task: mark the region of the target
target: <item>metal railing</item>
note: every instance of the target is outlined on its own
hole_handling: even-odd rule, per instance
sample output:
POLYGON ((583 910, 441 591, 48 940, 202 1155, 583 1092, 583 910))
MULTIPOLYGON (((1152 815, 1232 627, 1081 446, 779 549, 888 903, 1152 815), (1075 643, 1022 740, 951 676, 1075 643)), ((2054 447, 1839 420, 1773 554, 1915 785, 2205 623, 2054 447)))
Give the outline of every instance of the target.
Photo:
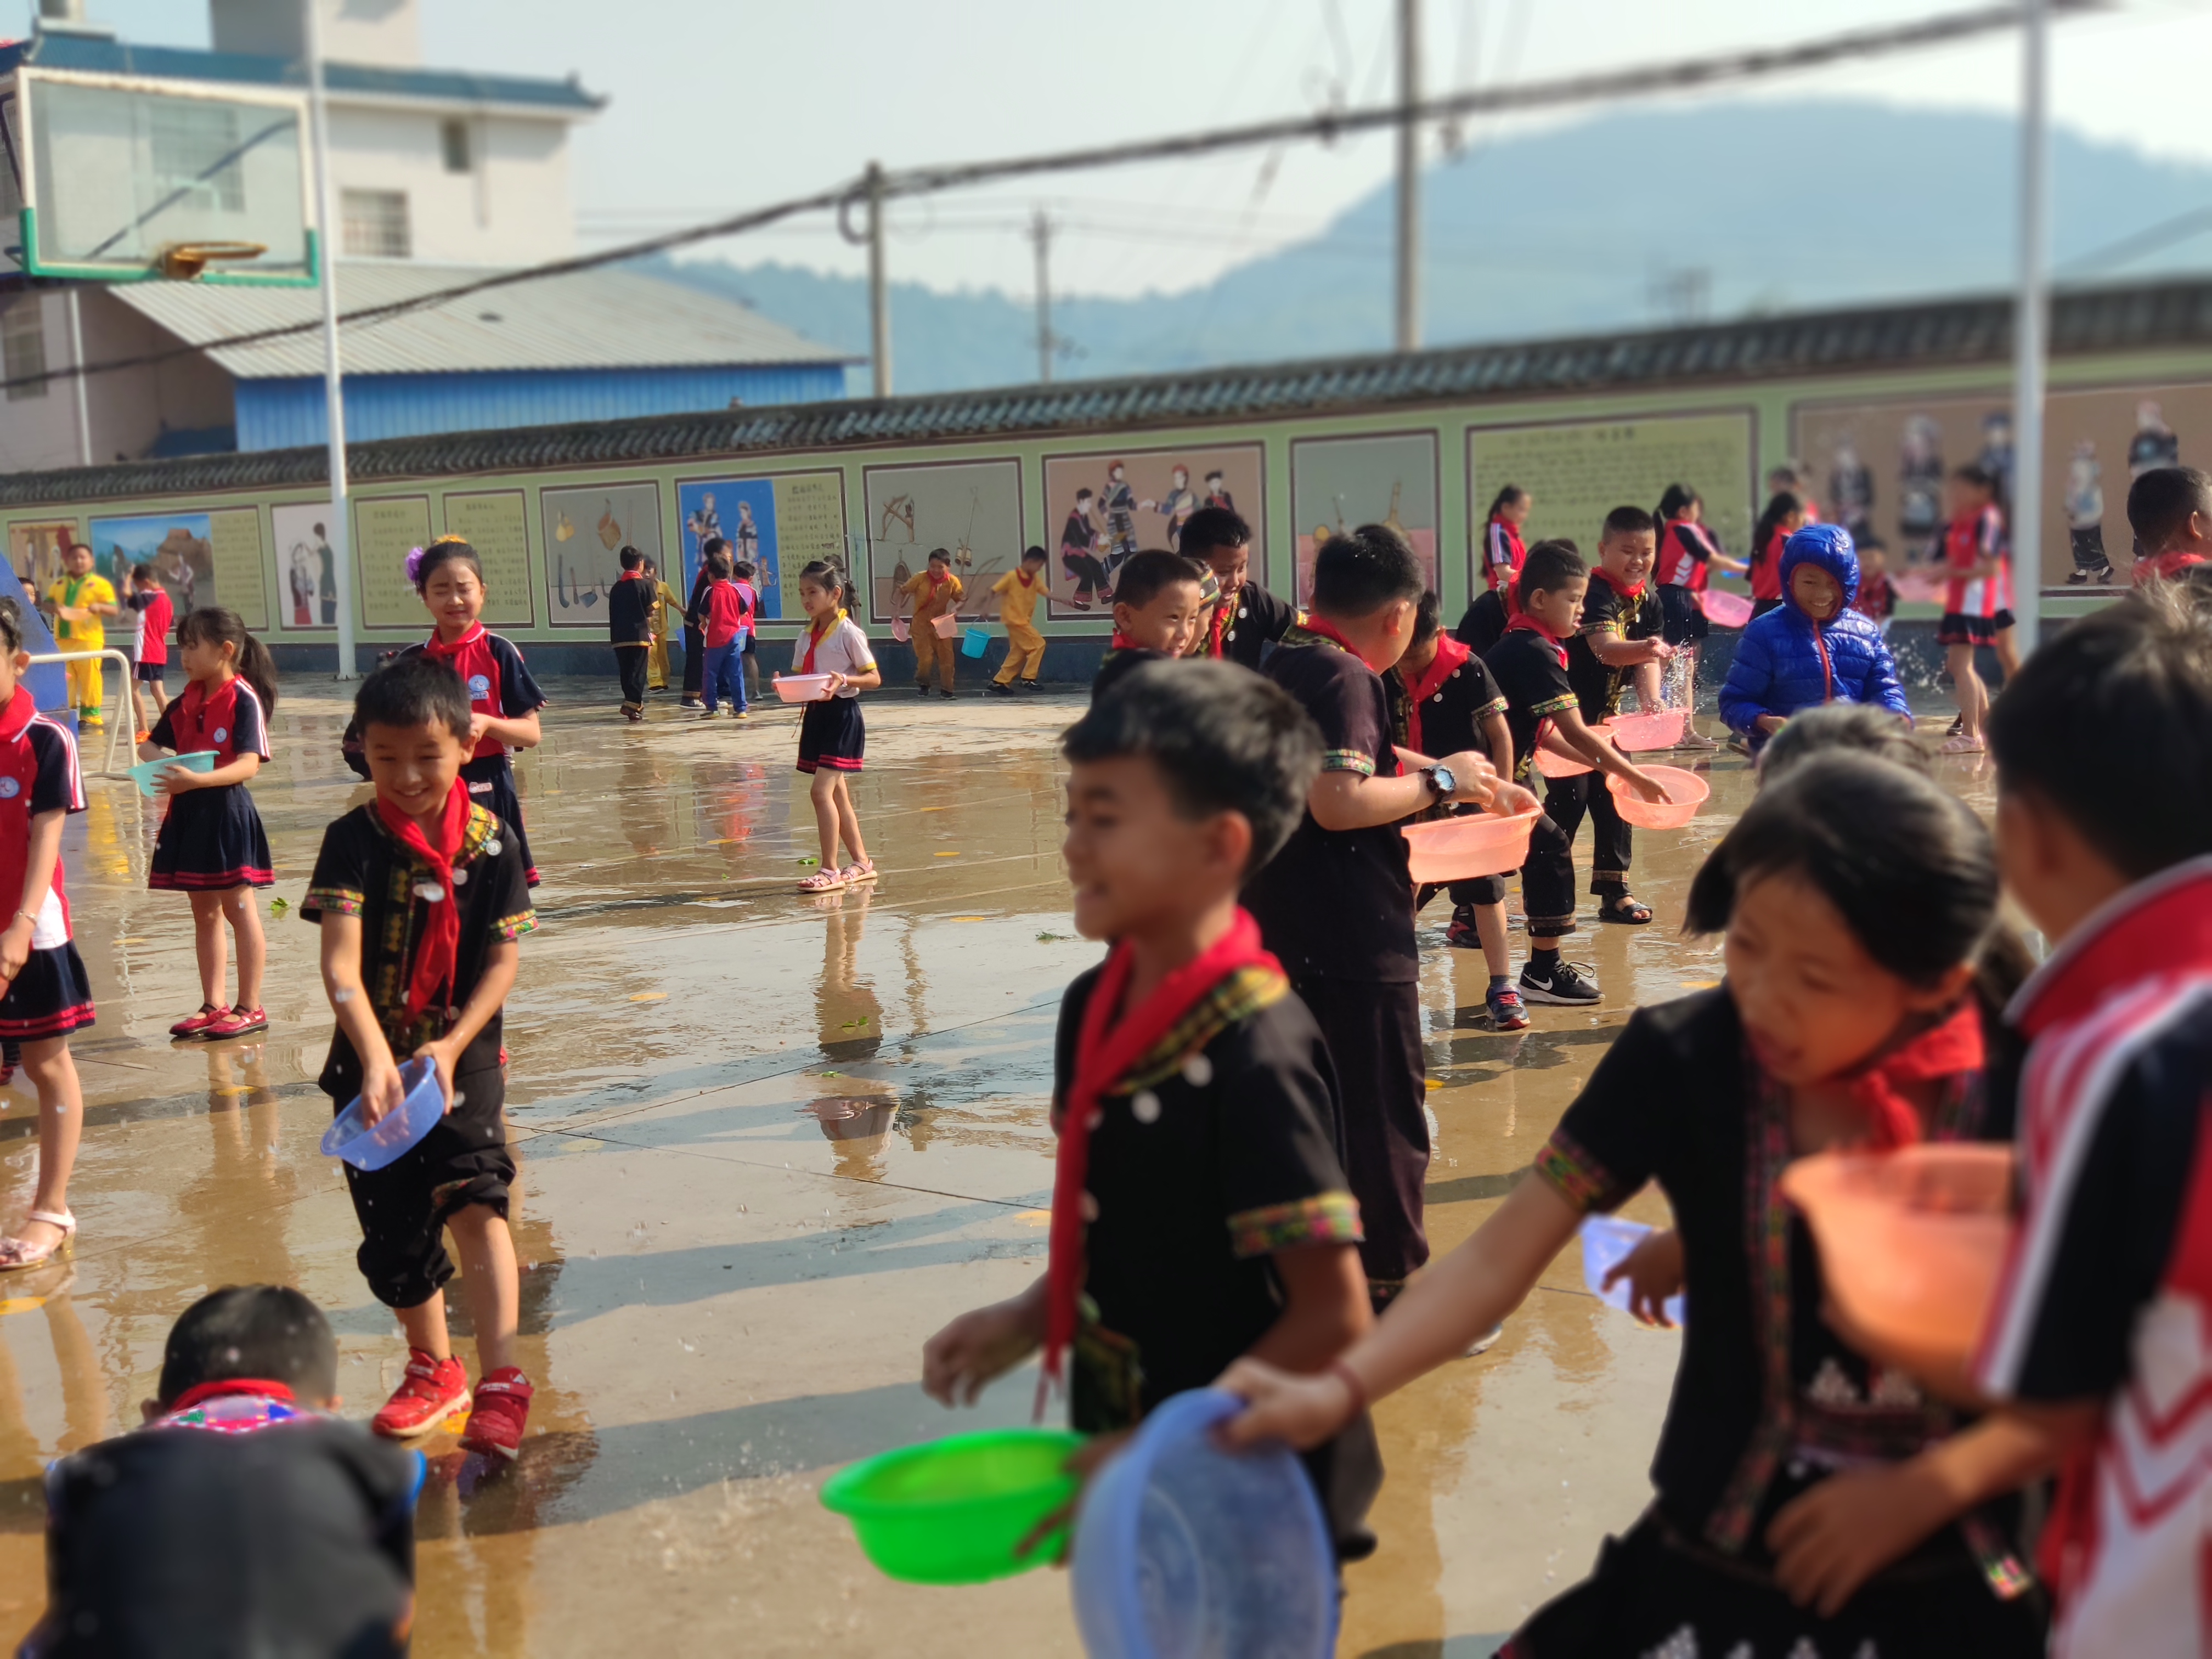
MULTIPOLYGON (((127 775, 113 767, 115 746, 127 727, 135 734, 135 726, 130 720, 130 681, 134 670, 129 659, 118 649, 104 649, 97 651, 58 652, 33 654, 30 659, 33 666, 97 659, 113 663, 118 669, 122 684, 118 717, 112 717, 109 711, 116 700, 110 697, 103 701, 100 714, 108 733, 107 748, 101 769, 85 773, 87 776, 118 778, 127 775)), ((135 759, 135 740, 131 750, 135 759)))

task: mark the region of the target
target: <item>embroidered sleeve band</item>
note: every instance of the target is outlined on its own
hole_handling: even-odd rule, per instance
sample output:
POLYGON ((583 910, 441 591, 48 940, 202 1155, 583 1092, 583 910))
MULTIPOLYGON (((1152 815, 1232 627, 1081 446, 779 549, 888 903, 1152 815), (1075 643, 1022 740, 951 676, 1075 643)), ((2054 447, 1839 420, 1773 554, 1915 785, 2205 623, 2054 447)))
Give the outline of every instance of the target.
POLYGON ((1299 1200, 1242 1212, 1229 1218, 1234 1254, 1243 1260, 1297 1246, 1320 1243, 1358 1243, 1364 1238, 1357 1201, 1349 1192, 1328 1192, 1299 1200))
POLYGON ((494 939, 501 942, 511 942, 537 929, 538 923, 533 908, 501 919, 494 926, 492 932, 494 939))
POLYGON ((1533 716, 1542 717, 1577 707, 1577 699, 1570 692, 1532 705, 1529 711, 1533 716))
POLYGON ((302 915, 319 914, 356 917, 362 914, 365 904, 365 894, 356 890, 329 887, 309 889, 302 906, 302 915))
POLYGON ((1577 1212, 1609 1211, 1626 1195, 1618 1190, 1619 1184, 1604 1167, 1563 1132, 1555 1131, 1534 1162, 1534 1168, 1541 1177, 1549 1182, 1577 1212))
POLYGON ((1330 750, 1323 751, 1321 769, 1325 772, 1338 771, 1355 773, 1362 776, 1372 776, 1376 769, 1376 763, 1372 757, 1356 750, 1330 750))

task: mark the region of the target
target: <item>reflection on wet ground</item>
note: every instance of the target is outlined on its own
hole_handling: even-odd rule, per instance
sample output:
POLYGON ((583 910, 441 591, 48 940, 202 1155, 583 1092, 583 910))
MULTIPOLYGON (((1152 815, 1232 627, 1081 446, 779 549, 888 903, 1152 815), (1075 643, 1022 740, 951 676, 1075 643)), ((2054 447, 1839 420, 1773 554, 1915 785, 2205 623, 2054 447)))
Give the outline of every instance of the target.
MULTIPOLYGON (((1044 1113, 1059 989, 1097 955, 1066 921, 1054 738, 1077 705, 1057 696, 1010 706, 871 699, 870 764, 855 789, 880 888, 809 900, 793 890, 815 832, 790 764, 796 722, 773 707, 750 726, 608 720, 604 686, 556 684, 544 745, 520 767, 533 848, 548 877, 507 1024, 523 1292, 521 1363, 539 1389, 520 1465, 495 1475, 436 1434, 421 1514, 419 1654, 579 1654, 640 1639, 666 1652, 1079 1652, 1062 1577, 1051 1571, 969 1589, 916 1589, 880 1578, 812 1493, 836 1464, 951 1429, 1024 1420, 1034 1378, 1010 1377, 960 1419, 925 1401, 915 1383, 921 1341, 951 1312, 1013 1291, 1042 1268, 1052 1150, 1044 1113)), ((0 1281, 0 1638, 11 1645, 42 1607, 40 1468, 137 1419, 173 1316, 204 1290, 242 1279, 295 1282, 327 1309, 339 1334, 346 1409, 366 1415, 396 1381, 404 1350, 353 1267, 357 1233, 339 1175, 317 1152, 329 1104, 313 1085, 330 1031, 307 926, 270 919, 270 1036, 246 1044, 172 1048, 165 1028, 198 1000, 187 907, 143 888, 156 804, 99 782, 67 845, 74 920, 100 1004, 99 1026, 77 1044, 88 1127, 71 1196, 83 1228, 74 1261, 0 1281)), ((1349 1574, 1343 1652, 1469 1659, 1589 1563, 1601 1537, 1637 1514, 1678 1343, 1596 1303, 1567 1255, 1490 1352, 1423 1381, 1379 1413, 1390 1475, 1375 1519, 1383 1548, 1349 1574)), ((1443 906, 1425 915, 1425 1002, 1437 1146, 1428 1196, 1439 1251, 1468 1235, 1522 1170, 1632 1007, 1716 979, 1717 952, 1671 932, 1694 865, 1750 790, 1741 759, 1712 762, 1713 810, 1685 832, 1640 836, 1636 884, 1661 921, 1644 930, 1587 924, 1569 951, 1594 963, 1609 994, 1599 1010, 1540 1010, 1524 1034, 1486 1030, 1481 960, 1443 947, 1443 906)), ((274 896, 296 908, 325 823, 367 795, 337 757, 345 708, 325 685, 287 684, 272 763, 255 788, 281 875, 274 896)), ((0 1099, 0 1222, 17 1221, 33 1190, 35 1109, 21 1085, 0 1099)), ((1652 1194, 1628 1213, 1664 1218, 1652 1194)))

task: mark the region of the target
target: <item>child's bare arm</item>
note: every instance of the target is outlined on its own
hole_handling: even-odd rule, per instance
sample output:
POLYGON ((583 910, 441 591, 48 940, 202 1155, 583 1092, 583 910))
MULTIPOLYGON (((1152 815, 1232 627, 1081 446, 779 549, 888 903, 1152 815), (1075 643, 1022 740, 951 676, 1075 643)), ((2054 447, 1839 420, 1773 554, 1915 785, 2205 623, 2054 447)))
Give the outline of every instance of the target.
POLYGON ((973 1405, 985 1386, 1025 1359, 1044 1340, 1047 1279, 1042 1276, 1018 1297, 961 1315, 929 1340, 924 1347, 922 1385, 927 1394, 945 1406, 973 1405))
POLYGON ((523 715, 515 717, 495 717, 477 714, 471 717, 471 745, 488 736, 512 748, 525 749, 538 747, 543 740, 538 713, 533 710, 523 715))
POLYGON ((1647 800, 1663 803, 1668 798, 1662 786, 1630 762, 1611 743, 1597 735, 1583 720, 1577 708, 1563 709, 1553 717, 1553 728, 1567 748, 1579 757, 1601 771, 1623 777, 1647 800))
POLYGON ((1512 778, 1515 769, 1515 757, 1510 725, 1504 713, 1492 713, 1484 717, 1481 726, 1481 734, 1498 775, 1502 779, 1512 778))
POLYGON ((1248 1352, 1248 1356, 1295 1375, 1317 1371, 1369 1330, 1374 1322, 1365 1276, 1356 1246, 1346 1244, 1308 1244, 1273 1252, 1272 1260, 1286 1302, 1278 1318, 1248 1352))
POLYGON ((1681 1238, 1678 1231, 1671 1228, 1650 1234, 1606 1273, 1600 1290, 1608 1288, 1618 1279, 1626 1278, 1630 1285, 1630 1311, 1641 1323, 1673 1329, 1663 1304, 1681 1290, 1686 1278, 1681 1238))
POLYGON ((321 969, 325 988, 338 1027, 350 1042, 362 1066, 363 1115, 372 1125, 399 1104, 404 1096, 390 1046, 365 993, 361 968, 362 929, 359 917, 325 913, 320 919, 321 969))

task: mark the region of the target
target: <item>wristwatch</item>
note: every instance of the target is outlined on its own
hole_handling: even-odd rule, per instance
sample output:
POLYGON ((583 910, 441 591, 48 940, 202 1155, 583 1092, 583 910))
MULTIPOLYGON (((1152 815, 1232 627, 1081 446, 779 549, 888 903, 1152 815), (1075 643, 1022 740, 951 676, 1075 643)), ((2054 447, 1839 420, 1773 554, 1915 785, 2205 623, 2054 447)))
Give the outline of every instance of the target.
POLYGON ((1448 768, 1440 763, 1422 769, 1419 775, 1427 782, 1439 801, 1449 799, 1455 793, 1458 787, 1455 776, 1448 768))

